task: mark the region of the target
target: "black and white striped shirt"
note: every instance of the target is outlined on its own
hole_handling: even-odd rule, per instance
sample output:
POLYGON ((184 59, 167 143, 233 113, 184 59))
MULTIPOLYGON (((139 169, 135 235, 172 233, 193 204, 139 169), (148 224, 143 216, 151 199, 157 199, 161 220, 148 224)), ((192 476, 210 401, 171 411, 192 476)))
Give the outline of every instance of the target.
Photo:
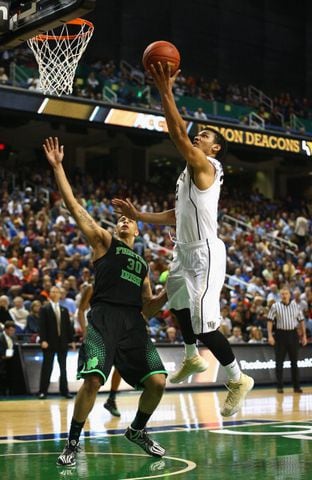
POLYGON ((268 314, 268 320, 275 321, 277 329, 286 330, 294 330, 298 325, 298 323, 304 320, 303 314, 297 303, 293 299, 289 304, 285 304, 282 302, 277 302, 272 305, 268 314))

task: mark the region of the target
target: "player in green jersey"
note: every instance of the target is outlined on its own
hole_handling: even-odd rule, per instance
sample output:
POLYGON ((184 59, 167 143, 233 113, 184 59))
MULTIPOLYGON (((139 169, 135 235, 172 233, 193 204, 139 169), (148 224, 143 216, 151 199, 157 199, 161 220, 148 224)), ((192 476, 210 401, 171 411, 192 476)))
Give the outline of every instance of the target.
POLYGON ((138 445, 150 455, 160 457, 165 454, 165 449, 147 435, 145 427, 150 417, 160 402, 165 386, 166 372, 159 356, 147 333, 143 315, 150 316, 159 310, 167 299, 164 291, 153 298, 148 275, 148 266, 145 260, 132 250, 135 238, 139 234, 136 222, 124 216, 120 217, 117 224, 115 237, 99 226, 75 198, 63 168, 64 147, 59 144, 59 139, 50 137, 44 141, 43 147, 47 158, 53 170, 59 191, 68 209, 92 247, 95 272, 94 292, 90 302, 91 309, 88 315, 88 326, 85 340, 79 352, 78 378, 83 378, 84 382, 76 396, 74 412, 67 442, 63 451, 57 460, 57 464, 63 466, 72 466, 76 464, 76 456, 79 449, 79 438, 86 419, 94 404, 98 390, 105 382, 114 364, 124 380, 132 386, 143 388, 135 418, 125 433, 126 438, 138 445))

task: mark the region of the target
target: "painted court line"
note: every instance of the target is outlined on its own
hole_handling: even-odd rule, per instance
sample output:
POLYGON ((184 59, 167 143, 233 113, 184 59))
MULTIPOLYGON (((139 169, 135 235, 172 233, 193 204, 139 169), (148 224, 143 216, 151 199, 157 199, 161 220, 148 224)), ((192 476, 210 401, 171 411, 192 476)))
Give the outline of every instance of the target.
MULTIPOLYGON (((0 437, 0 444, 11 443, 31 442, 36 441, 65 440, 68 436, 68 432, 61 432, 59 433, 35 434, 15 435, 8 437, 4 436, 0 437)), ((167 426, 152 427, 148 429, 149 433, 164 433, 203 430, 209 430, 214 431, 213 427, 220 429, 223 428, 216 423, 212 423, 206 422, 204 423, 183 425, 183 424, 167 426)), ((87 431, 82 435, 81 440, 95 438, 101 438, 117 436, 123 436, 126 430, 124 429, 109 430, 101 432, 93 432, 87 431)), ((229 421, 223 422, 223 426, 229 427, 246 426, 253 424, 267 424, 276 423, 269 420, 266 421, 253 419, 254 420, 249 420, 229 421)))
MULTIPOLYGON (((177 457, 162 456, 160 460, 171 460, 186 464, 185 467, 175 472, 164 472, 156 475, 152 475, 141 477, 127 477, 124 479, 119 480, 138 480, 159 478, 172 476, 176 475, 180 475, 195 469, 197 466, 195 462, 181 458, 177 457)), ((93 456, 116 456, 128 456, 141 457, 146 458, 147 456, 143 454, 122 453, 116 452, 102 453, 104 452, 84 452, 84 455, 93 456)), ((54 452, 36 452, 34 453, 24 452, 22 453, 10 453, 0 454, 0 457, 10 457, 33 456, 48 456, 52 455, 54 456, 57 454, 54 452)))

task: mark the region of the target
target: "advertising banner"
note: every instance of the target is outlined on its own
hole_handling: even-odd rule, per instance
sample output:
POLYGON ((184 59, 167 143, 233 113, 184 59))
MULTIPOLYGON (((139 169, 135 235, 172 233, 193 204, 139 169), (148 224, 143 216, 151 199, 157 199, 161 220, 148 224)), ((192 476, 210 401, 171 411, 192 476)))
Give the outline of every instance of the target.
MULTIPOLYGON (((247 345, 232 345, 234 353, 243 372, 253 377, 256 385, 275 385, 275 358, 274 349, 268 345, 247 345)), ((209 367, 205 372, 191 376, 181 384, 174 385, 167 381, 167 389, 190 387, 212 387, 225 385, 227 379, 223 368, 207 348, 200 347, 200 354, 209 362, 209 367)), ((36 393, 39 389, 39 381, 42 359, 41 349, 37 346, 23 345, 22 350, 24 362, 30 393, 36 393)), ((156 346, 169 376, 178 369, 184 359, 184 345, 162 345, 156 346)), ((312 344, 299 350, 299 364, 301 382, 311 382, 312 376, 312 344)), ((80 388, 81 380, 76 381, 76 372, 78 355, 78 351, 69 351, 67 359, 67 371, 70 391, 75 392, 80 388)), ((55 358, 49 391, 57 393, 59 389, 59 367, 55 358)), ((284 373, 285 383, 291 382, 290 370, 290 363, 287 359, 284 363, 284 373)), ((133 389, 122 380, 120 390, 128 390, 133 389)), ((108 391, 110 387, 110 377, 101 390, 108 391)))

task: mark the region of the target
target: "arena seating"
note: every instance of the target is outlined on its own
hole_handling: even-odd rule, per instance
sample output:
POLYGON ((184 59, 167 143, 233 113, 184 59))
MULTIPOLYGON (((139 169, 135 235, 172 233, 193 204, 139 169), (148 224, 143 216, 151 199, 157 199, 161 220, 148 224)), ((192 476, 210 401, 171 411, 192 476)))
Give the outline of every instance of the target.
MULTIPOLYGON (((307 205, 288 199, 271 201, 255 191, 249 195, 224 190, 220 206, 219 233, 227 248, 227 277, 221 300, 224 319, 222 328, 225 335, 231 336, 232 327, 241 327, 243 341, 248 341, 254 326, 260 328, 262 337, 266 336, 266 314, 271 303, 279 298, 279 290, 285 284, 290 286, 304 312, 308 334, 311 339, 310 326, 312 322, 312 264, 311 217, 307 205), (298 220, 306 217, 308 228, 305 236, 296 235, 298 220)), ((64 288, 64 305, 71 303, 71 316, 75 326, 78 340, 80 334, 76 317, 81 291, 85 282, 92 281, 93 270, 90 251, 69 213, 63 207, 51 176, 37 171, 29 181, 33 180, 33 188, 11 187, 8 173, 2 173, 0 192, 1 203, 0 224, 0 272, 0 321, 1 325, 9 315, 17 322, 20 341, 36 341, 36 329, 31 329, 22 310, 17 311, 21 318, 16 318, 16 297, 22 297, 20 309, 33 310, 33 300, 46 301, 51 284, 56 284, 64 288), (49 192, 48 197, 39 193, 39 184, 49 192)), ((163 202, 167 202, 166 208, 171 208, 172 196, 161 195, 151 184, 148 188, 131 190, 124 179, 110 179, 99 183, 90 176, 77 176, 74 188, 78 197, 89 213, 105 228, 117 221, 110 200, 115 196, 131 195, 138 209, 159 211, 164 208, 163 202), (156 198, 163 198, 162 203, 156 198)), ((173 245, 171 238, 175 231, 149 225, 139 224, 140 234, 135 247, 139 253, 143 252, 150 265, 150 277, 154 291, 164 284, 172 253, 173 245)), ((150 321, 150 330, 154 340, 172 342, 182 341, 176 319, 165 308, 150 321), (170 339, 167 334, 169 327, 171 332, 170 339)), ((14 185, 22 185, 17 177, 14 185)))

